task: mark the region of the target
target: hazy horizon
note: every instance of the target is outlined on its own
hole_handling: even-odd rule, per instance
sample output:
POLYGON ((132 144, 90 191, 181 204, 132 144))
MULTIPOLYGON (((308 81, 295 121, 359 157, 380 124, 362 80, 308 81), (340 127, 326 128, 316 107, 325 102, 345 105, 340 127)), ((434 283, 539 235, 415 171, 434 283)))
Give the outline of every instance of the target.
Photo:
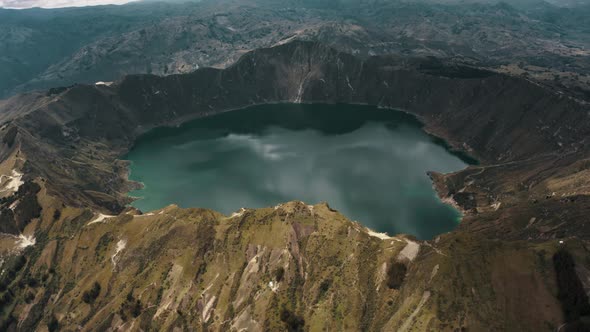
POLYGON ((136 1, 138 0, 0 0, 0 7, 10 9, 45 8, 49 9, 54 8, 81 7, 103 5, 120 5, 136 1))

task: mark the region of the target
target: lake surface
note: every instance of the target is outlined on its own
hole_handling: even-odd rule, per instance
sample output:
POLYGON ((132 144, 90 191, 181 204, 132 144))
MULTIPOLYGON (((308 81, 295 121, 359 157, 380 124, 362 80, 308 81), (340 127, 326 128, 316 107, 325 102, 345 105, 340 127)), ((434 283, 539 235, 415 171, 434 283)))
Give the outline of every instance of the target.
POLYGON ((448 151, 443 144, 422 131, 420 123, 413 117, 402 112, 355 105, 309 105, 275 104, 247 108, 189 122, 177 128, 158 128, 140 137, 126 158, 132 161, 130 179, 144 183, 145 187, 129 194, 141 198, 132 205, 144 211, 158 209, 174 203, 182 207, 207 207, 229 215, 242 207, 254 208, 266 207, 293 200, 301 200, 310 205, 325 201, 352 220, 356 220, 378 232, 413 234, 421 239, 429 239, 438 234, 452 230, 459 222, 460 214, 437 198, 426 171, 450 172, 459 170, 467 166, 463 160, 448 151))

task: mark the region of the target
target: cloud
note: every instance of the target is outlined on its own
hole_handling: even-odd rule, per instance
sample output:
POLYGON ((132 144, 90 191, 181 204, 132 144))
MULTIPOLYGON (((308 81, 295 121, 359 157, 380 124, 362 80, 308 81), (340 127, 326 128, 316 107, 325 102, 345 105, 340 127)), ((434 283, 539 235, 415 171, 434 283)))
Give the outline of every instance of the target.
POLYGON ((50 8, 73 7, 91 6, 100 5, 115 4, 119 5, 131 2, 132 0, 0 0, 0 7, 17 9, 34 8, 32 7, 50 8))

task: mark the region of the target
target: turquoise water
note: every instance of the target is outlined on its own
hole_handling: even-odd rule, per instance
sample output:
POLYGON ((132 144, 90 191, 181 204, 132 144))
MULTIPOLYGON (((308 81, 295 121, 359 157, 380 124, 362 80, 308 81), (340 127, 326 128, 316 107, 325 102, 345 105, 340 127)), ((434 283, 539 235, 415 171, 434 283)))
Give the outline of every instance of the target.
POLYGON ((465 168, 466 164, 462 159, 448 151, 443 144, 422 131, 420 123, 413 117, 402 112, 355 105, 309 105, 277 104, 260 106, 225 113, 193 121, 176 128, 158 128, 139 138, 126 158, 132 161, 130 179, 144 183, 145 187, 129 194, 141 198, 134 202, 134 206, 144 211, 154 210, 174 203, 184 207, 207 207, 229 215, 242 207, 254 208, 266 207, 293 200, 301 200, 309 204, 325 201, 351 219, 358 221, 374 230, 391 234, 404 233, 427 239, 456 227, 461 214, 437 198, 426 171, 450 172, 465 168))

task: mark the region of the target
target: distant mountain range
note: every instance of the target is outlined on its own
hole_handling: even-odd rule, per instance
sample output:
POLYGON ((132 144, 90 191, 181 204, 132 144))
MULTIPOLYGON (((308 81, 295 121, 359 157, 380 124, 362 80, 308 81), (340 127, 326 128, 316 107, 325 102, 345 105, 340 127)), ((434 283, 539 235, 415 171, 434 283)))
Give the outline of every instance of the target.
POLYGON ((0 10, 0 99, 20 92, 74 84, 116 80, 124 74, 151 73, 159 75, 186 73, 205 66, 226 67, 247 51, 279 44, 295 39, 320 41, 338 49, 363 57, 378 54, 422 55, 453 59, 515 75, 521 75, 587 100, 590 82, 590 5, 578 2, 574 8, 556 6, 543 1, 525 0, 515 3, 467 1, 343 1, 289 0, 282 1, 222 0, 197 2, 140 2, 127 5, 56 9, 0 10))
POLYGON ((36 8, 53 8, 76 7, 92 6, 105 5, 119 5, 128 3, 134 0, 58 0, 60 1, 52 0, 0 0, 0 7, 7 8, 17 9, 36 8))

